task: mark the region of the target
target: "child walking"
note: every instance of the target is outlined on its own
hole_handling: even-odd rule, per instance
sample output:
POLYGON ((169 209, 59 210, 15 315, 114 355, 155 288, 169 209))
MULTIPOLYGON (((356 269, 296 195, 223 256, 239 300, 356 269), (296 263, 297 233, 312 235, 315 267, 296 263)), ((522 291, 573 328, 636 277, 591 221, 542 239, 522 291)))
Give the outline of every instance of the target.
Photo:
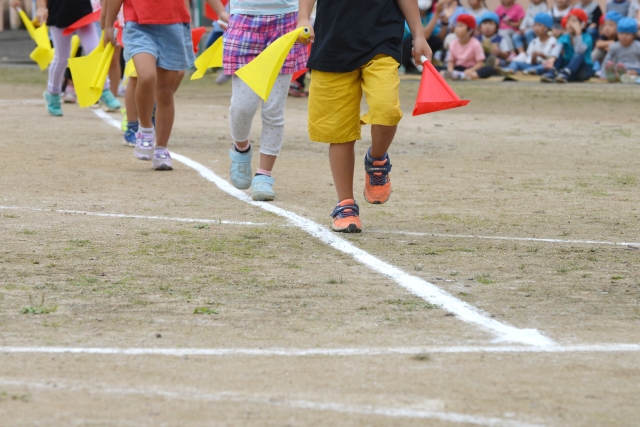
MULTIPOLYGON (((75 0, 71 1, 59 0, 37 0, 36 16, 39 22, 46 22, 49 27, 55 50, 54 58, 49 67, 47 89, 43 95, 46 102, 47 111, 53 116, 63 116, 63 111, 61 105, 61 95, 64 76, 71 50, 71 43, 72 35, 65 36, 62 34, 64 29, 93 11, 90 0, 75 0)), ((89 24, 76 31, 81 41, 82 46, 86 53, 92 52, 99 43, 99 39, 93 24, 89 24)), ((106 105, 108 110, 114 111, 120 108, 119 102, 109 89, 109 81, 106 81, 100 100, 106 105)))
POLYGON ((365 178, 364 199, 373 204, 384 204, 391 196, 391 182, 389 176, 392 167, 388 152, 403 112, 400 108, 398 67, 401 60, 402 43, 405 19, 410 29, 414 45, 413 56, 417 64, 422 64, 421 56, 431 57, 432 52, 424 36, 417 2, 413 0, 352 0, 348 1, 318 0, 314 31, 311 27, 310 17, 315 0, 300 0, 298 26, 311 28, 310 42, 314 42, 308 64, 312 72, 309 101, 309 134, 311 141, 329 143, 329 160, 339 202, 331 214, 333 219, 332 228, 336 232, 361 233, 360 209, 354 198, 353 186, 355 155, 355 141, 361 138, 361 123, 371 124, 372 144, 364 158, 365 178), (370 110, 360 117, 360 105, 363 91, 370 110))
POLYGON ((223 61, 225 75, 232 75, 232 93, 230 111, 230 121, 231 133, 234 143, 230 151, 231 164, 230 169, 231 184, 240 189, 252 188, 252 199, 259 201, 272 201, 275 197, 273 186, 275 181, 272 175, 273 168, 282 146, 284 135, 284 111, 293 73, 305 68, 308 56, 306 47, 296 43, 285 60, 268 99, 265 103, 247 84, 234 74, 239 69, 255 58, 271 43, 285 34, 296 29, 298 0, 272 0, 260 2, 253 1, 231 0, 229 25, 224 34, 224 50, 223 61), (256 174, 252 177, 251 162, 254 148, 249 140, 252 121, 259 105, 262 107, 262 129, 260 143, 260 162, 256 174))
POLYGON ((173 96, 180 77, 180 72, 192 66, 195 59, 194 55, 190 30, 190 15, 184 0, 165 0, 160 8, 154 0, 108 0, 105 24, 105 42, 116 44, 114 24, 122 5, 125 22, 123 37, 125 60, 133 59, 138 77, 135 92, 135 100, 139 121, 139 127, 136 137, 135 156, 141 160, 152 160, 153 170, 173 170, 172 161, 167 147, 173 126, 175 113, 173 96), (155 101, 157 105, 155 130, 152 119, 155 101))

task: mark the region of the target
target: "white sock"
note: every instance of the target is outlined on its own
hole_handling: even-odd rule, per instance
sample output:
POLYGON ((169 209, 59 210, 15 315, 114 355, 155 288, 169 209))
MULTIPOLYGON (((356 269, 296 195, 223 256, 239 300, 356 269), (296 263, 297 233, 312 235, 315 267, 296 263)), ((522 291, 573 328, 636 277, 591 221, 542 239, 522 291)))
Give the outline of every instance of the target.
POLYGON ((151 134, 155 134, 155 130, 153 127, 149 128, 145 128, 141 126, 139 127, 139 131, 140 133, 151 134))
POLYGON ((157 151, 167 150, 167 147, 157 146, 156 147, 155 145, 154 150, 157 151))
POLYGON ((452 73, 453 77, 456 79, 464 79, 465 75, 465 73, 460 71, 454 70, 452 73))

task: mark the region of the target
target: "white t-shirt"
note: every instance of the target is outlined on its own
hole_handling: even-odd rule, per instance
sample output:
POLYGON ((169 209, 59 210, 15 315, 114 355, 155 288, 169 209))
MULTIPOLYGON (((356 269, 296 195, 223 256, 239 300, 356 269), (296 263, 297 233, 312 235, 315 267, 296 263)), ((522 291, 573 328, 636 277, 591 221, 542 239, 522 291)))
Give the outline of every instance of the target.
POLYGON ((550 55, 553 49, 557 44, 557 39, 551 35, 545 42, 542 42, 539 37, 536 37, 529 45, 526 52, 527 56, 527 63, 532 65, 532 56, 534 52, 541 52, 547 57, 550 55))
POLYGON ((297 12, 298 8, 298 0, 230 0, 230 14, 255 15, 276 15, 297 12))

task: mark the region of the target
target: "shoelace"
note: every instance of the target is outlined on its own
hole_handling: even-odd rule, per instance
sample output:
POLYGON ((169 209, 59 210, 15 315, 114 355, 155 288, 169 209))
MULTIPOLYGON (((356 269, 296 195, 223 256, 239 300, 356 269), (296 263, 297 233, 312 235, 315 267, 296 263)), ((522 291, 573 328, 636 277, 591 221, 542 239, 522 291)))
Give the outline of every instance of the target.
POLYGON ((388 180, 388 174, 386 173, 373 173, 371 174, 370 175, 370 185, 375 186, 382 186, 386 184, 388 180))
POLYGON ((354 217, 358 216, 354 210, 352 209, 345 209, 337 214, 336 216, 339 218, 344 219, 342 218, 354 217))

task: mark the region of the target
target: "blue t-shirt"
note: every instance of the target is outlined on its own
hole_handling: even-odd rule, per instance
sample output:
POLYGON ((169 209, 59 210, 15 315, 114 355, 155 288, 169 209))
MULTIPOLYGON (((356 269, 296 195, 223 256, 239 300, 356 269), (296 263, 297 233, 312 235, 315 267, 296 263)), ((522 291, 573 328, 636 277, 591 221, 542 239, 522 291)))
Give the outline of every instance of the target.
MULTIPOLYGON (((421 17, 421 22, 423 27, 427 27, 426 26, 429 22, 433 14, 430 12, 425 15, 426 16, 421 17)), ((405 20, 405 26, 404 37, 405 39, 411 36, 411 32, 407 22, 405 20)), ((440 25, 441 24, 437 23, 433 30, 432 35, 437 35, 440 33, 441 29, 440 25)))
MULTIPOLYGON (((571 36, 568 34, 563 34, 558 40, 558 44, 562 45, 563 53, 563 57, 565 61, 569 61, 574 55, 574 50, 571 36)), ((582 40, 588 48, 584 53, 585 64, 592 65, 591 55, 593 48, 593 42, 592 37, 586 32, 581 34, 582 40)))

